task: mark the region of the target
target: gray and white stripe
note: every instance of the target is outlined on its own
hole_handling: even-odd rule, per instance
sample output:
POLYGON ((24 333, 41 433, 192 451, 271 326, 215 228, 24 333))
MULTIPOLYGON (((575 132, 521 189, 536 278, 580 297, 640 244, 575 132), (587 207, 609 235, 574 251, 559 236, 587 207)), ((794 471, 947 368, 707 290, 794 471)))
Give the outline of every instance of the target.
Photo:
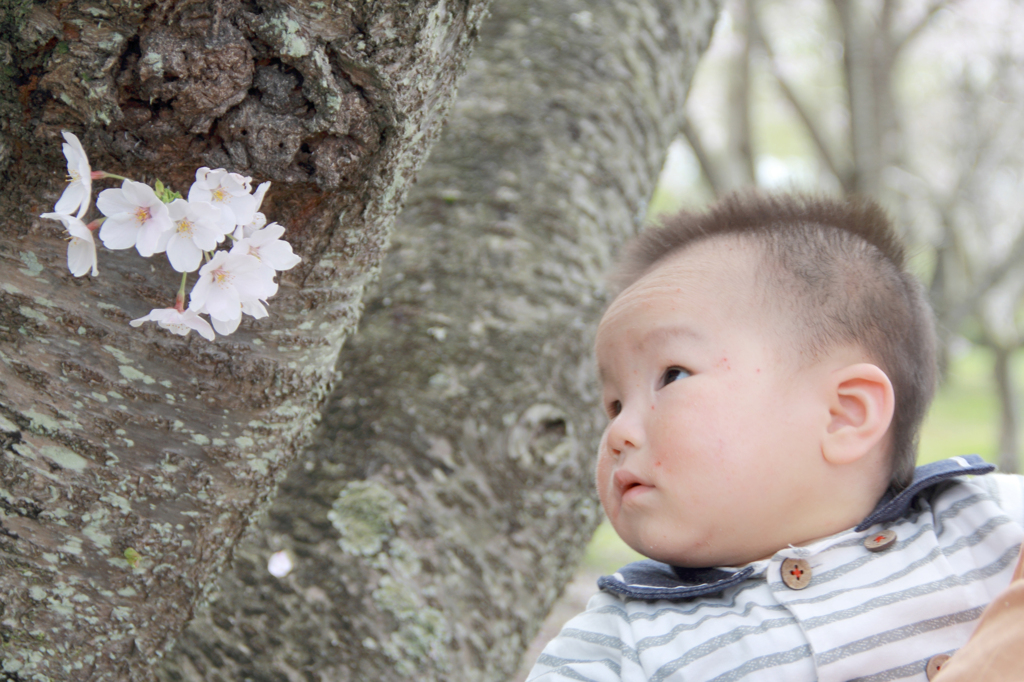
POLYGON ((788 548, 755 565, 753 577, 720 593, 677 602, 629 600, 605 592, 595 595, 584 613, 571 620, 545 650, 530 675, 529 681, 584 680, 591 682, 650 681, 678 682, 689 681, 826 682, 910 680, 924 682, 926 662, 936 654, 953 652, 966 642, 986 605, 1008 585, 1024 530, 1024 478, 994 474, 940 485, 922 494, 906 518, 858 532, 851 530, 801 548, 788 548), (793 556, 809 561, 813 578, 805 589, 793 592, 781 580, 781 562, 793 556), (898 541, 886 551, 872 554, 863 547, 863 539, 885 527, 897 532, 898 541))

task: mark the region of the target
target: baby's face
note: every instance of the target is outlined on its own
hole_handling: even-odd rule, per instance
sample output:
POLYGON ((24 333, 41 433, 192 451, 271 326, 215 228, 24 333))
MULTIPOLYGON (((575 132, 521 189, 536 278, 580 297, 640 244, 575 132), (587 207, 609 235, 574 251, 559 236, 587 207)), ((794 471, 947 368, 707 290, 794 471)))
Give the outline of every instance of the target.
POLYGON ((597 334, 596 352, 609 422, 601 441, 596 477, 599 496, 609 519, 626 543, 646 556, 678 566, 736 565, 768 556, 795 540, 789 520, 808 511, 800 506, 800 493, 813 484, 803 465, 821 449, 817 436, 829 424, 814 366, 800 369, 794 355, 782 348, 786 334, 763 306, 752 275, 755 261, 751 247, 720 239, 698 243, 675 255, 623 292, 606 311, 597 334))

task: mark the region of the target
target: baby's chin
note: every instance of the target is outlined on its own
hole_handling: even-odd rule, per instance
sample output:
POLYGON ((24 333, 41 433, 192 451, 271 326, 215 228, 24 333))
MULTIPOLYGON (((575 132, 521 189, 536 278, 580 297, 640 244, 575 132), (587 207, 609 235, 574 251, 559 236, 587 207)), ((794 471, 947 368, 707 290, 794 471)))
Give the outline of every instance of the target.
POLYGON ((739 567, 764 559, 771 558, 777 550, 773 550, 764 543, 755 547, 752 537, 741 538, 737 537, 723 538, 718 537, 719 533, 709 529, 696 533, 691 527, 689 536, 681 531, 673 534, 663 530, 656 532, 648 526, 629 524, 630 516, 608 514, 619 537, 632 549, 647 558, 681 568, 739 567))
POLYGON ((741 567, 760 560, 769 559, 773 556, 775 552, 769 553, 744 551, 743 548, 728 548, 702 544, 688 548, 675 548, 677 551, 666 551, 655 546, 643 547, 632 547, 638 552, 651 559, 674 566, 682 568, 708 568, 717 567, 730 568, 741 567))

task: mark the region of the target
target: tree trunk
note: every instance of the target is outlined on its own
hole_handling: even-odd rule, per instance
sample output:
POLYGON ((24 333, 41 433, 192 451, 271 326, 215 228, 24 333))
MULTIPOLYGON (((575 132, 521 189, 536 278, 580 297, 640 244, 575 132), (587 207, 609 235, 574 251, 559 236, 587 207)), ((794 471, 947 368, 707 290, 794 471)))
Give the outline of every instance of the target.
POLYGON ((592 482, 592 463, 602 425, 590 349, 597 319, 606 300, 602 277, 617 247, 640 227, 646 203, 681 120, 687 84, 711 30, 715 8, 705 0, 627 0, 608 2, 511 0, 494 5, 443 136, 410 195, 375 294, 369 298, 359 334, 346 346, 339 368, 344 376, 304 465, 292 469, 258 534, 238 547, 233 569, 222 576, 218 597, 197 617, 161 670, 162 681, 305 680, 506 680, 572 571, 599 515, 592 482), (285 551, 295 566, 280 580, 267 573, 268 557, 285 551))
POLYGON ((998 461, 999 470, 1005 473, 1019 473, 1019 406, 1017 393, 1012 374, 1012 350, 997 344, 992 344, 994 355, 994 374, 1000 406, 999 448, 998 461))
POLYGON ((357 323, 364 284, 376 271, 407 186, 439 129, 487 1, 385 0, 369 3, 199 1, 130 3, 92 0, 48 3, 9 2, 0 7, 0 166, 2 174, 0 253, 0 677, 11 680, 140 680, 189 619, 245 527, 265 508, 286 466, 296 459, 329 392, 340 345, 357 323), (172 303, 179 278, 161 257, 152 266, 129 252, 101 252, 99 277, 74 279, 67 272, 64 240, 55 223, 35 217, 53 206, 65 175, 58 134, 63 128, 79 133, 96 167, 140 180, 160 179, 184 193, 201 164, 276 181, 262 209, 283 226, 304 263, 284 275, 270 316, 214 343, 128 327, 126 321, 172 303), (134 568, 123 557, 128 548, 143 557, 134 568))
POLYGON ((885 164, 881 142, 884 136, 878 117, 879 99, 889 97, 889 93, 882 90, 884 83, 876 82, 875 56, 873 49, 876 45, 873 22, 863 4, 854 0, 834 0, 843 34, 844 58, 844 69, 850 117, 850 148, 852 152, 854 173, 852 186, 856 193, 878 197, 881 189, 881 172, 885 164))
POLYGON ((735 76, 729 83, 728 110, 724 113, 729 119, 729 140, 734 142, 737 147, 735 155, 739 162, 735 175, 733 188, 744 188, 754 185, 757 177, 751 113, 753 97, 751 72, 752 64, 752 47, 754 32, 753 16, 754 10, 753 0, 740 0, 733 4, 733 20, 737 34, 742 35, 742 45, 738 51, 735 67, 731 71, 735 76))

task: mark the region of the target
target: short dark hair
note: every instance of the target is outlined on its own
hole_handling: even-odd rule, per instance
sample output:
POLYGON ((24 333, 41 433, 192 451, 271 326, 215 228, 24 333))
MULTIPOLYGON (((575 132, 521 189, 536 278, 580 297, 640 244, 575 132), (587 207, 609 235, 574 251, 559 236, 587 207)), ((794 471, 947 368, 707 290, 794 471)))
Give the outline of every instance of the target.
POLYGON ((628 246, 611 281, 624 289, 671 255, 711 237, 732 235, 755 246, 762 256, 762 272, 769 284, 766 297, 786 309, 799 329, 798 350, 810 362, 841 344, 856 343, 888 374, 896 399, 892 430, 890 487, 898 492, 911 483, 916 460, 918 430, 935 391, 937 372, 935 323, 921 284, 906 269, 906 252, 885 212, 876 203, 863 198, 839 199, 798 195, 773 195, 745 192, 726 196, 702 213, 681 212, 644 231, 628 246))

